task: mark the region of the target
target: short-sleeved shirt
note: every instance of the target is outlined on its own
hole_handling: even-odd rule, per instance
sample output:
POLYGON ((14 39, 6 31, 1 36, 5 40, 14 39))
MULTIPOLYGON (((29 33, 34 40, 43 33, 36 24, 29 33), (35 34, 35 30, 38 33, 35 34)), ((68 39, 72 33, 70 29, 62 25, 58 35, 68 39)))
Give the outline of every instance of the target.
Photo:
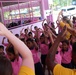
POLYGON ((62 63, 66 64, 71 63, 72 57, 72 47, 71 44, 68 48, 68 52, 67 50, 64 54, 62 51, 62 49, 60 53, 62 58, 62 63))
POLYGON ((26 66, 22 66, 20 69, 19 74, 17 75, 35 75, 35 72, 30 68, 26 66))
MULTIPOLYGON (((62 28, 66 25, 68 27, 70 27, 70 25, 68 24, 63 23, 65 22, 60 21, 60 27, 62 28)), ((66 39, 69 39, 71 34, 69 34, 71 33, 67 31, 66 34, 66 39)))
POLYGON ((75 69, 71 69, 65 68, 59 64, 58 64, 54 67, 53 74, 56 75, 76 75, 76 70, 75 69))
POLYGON ((44 44, 40 44, 41 54, 44 55, 48 54, 48 45, 44 44))

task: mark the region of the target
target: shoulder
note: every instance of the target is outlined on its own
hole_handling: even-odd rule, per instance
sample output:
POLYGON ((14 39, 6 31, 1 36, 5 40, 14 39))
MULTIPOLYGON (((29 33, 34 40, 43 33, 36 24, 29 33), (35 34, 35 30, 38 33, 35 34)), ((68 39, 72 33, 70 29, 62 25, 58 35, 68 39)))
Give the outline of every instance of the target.
POLYGON ((59 64, 58 64, 54 67, 53 71, 54 75, 68 75, 74 72, 73 71, 72 69, 65 68, 59 64))
POLYGON ((26 66, 21 66, 19 73, 19 75, 35 75, 35 72, 30 68, 26 66))

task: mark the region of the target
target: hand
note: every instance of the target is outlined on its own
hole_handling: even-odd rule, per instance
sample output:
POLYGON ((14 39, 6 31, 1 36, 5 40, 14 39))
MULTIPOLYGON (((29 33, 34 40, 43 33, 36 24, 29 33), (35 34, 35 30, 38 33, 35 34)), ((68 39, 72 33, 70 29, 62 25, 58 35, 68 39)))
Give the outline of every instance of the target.
POLYGON ((8 34, 9 31, 8 30, 0 21, 0 35, 5 36, 7 34, 8 34))

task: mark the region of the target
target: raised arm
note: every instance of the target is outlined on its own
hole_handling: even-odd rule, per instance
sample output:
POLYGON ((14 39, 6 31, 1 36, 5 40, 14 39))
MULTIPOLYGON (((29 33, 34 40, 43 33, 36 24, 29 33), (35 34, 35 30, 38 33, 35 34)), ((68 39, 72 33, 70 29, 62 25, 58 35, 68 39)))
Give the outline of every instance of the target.
POLYGON ((25 66, 26 66, 33 69, 34 71, 34 64, 31 51, 30 51, 26 45, 16 37, 5 27, 1 22, 0 25, 0 35, 6 36, 12 44, 17 51, 18 49, 18 52, 22 55, 23 59, 22 65, 25 66))
POLYGON ((58 15, 57 19, 58 23, 61 19, 62 16, 63 18, 62 13, 64 11, 61 10, 58 15), (61 17, 60 18, 60 16, 61 16, 61 17))
POLYGON ((3 46, 4 44, 4 40, 7 38, 3 37, 2 42, 3 46))
POLYGON ((49 51, 47 57, 46 61, 48 61, 47 64, 47 65, 52 72, 53 70, 56 65, 55 61, 54 63, 55 57, 55 56, 58 46, 60 42, 64 36, 66 32, 66 28, 65 27, 61 33, 60 33, 52 46, 49 51))
POLYGON ((21 35, 23 30, 25 29, 23 27, 21 31, 20 30, 20 35, 21 35))

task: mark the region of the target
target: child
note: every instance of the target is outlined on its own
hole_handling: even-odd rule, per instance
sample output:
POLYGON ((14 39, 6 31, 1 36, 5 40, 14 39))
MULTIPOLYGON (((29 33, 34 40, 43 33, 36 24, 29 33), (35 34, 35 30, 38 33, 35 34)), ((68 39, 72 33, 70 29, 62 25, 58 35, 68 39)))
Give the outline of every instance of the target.
POLYGON ((72 56, 72 46, 70 45, 68 40, 64 40, 62 41, 62 45, 61 52, 60 52, 62 59, 62 63, 61 61, 62 66, 66 67, 67 68, 71 68, 71 64, 72 56))
POLYGON ((18 73, 22 63, 22 59, 18 54, 16 51, 13 50, 15 50, 13 46, 9 46, 6 51, 7 52, 7 56, 10 60, 12 65, 13 71, 13 75, 18 75, 18 73))
POLYGON ((25 38, 27 41, 28 33, 28 28, 24 29, 23 27, 22 30, 20 32, 20 38, 25 38), (21 32, 24 30, 24 33, 21 32))
POLYGON ((3 54, 1 55, 5 55, 4 50, 4 46, 0 45, 0 55, 3 54))
POLYGON ((33 56, 35 68, 35 74, 38 75, 45 75, 43 73, 42 66, 40 62, 40 59, 38 53, 38 47, 35 41, 36 40, 34 40, 30 38, 26 40, 27 44, 27 45, 31 51, 33 56))
MULTIPOLYGON (((39 44, 41 52, 41 62, 43 66, 43 70, 45 75, 46 64, 45 61, 47 56, 48 50, 48 44, 49 46, 48 41, 47 36, 46 38, 44 34, 42 34, 40 38, 40 43, 39 44)), ((48 71, 49 75, 50 75, 49 69, 48 71)))
MULTIPOLYGON (((23 59, 21 68, 20 69, 19 74, 17 75, 35 75, 34 70, 34 64, 31 51, 30 51, 26 45, 16 37, 1 23, 0 24, 0 35, 2 35, 8 38, 9 40, 17 51, 21 54, 23 59)), ((3 56, 0 56, 0 75, 12 75, 13 74, 12 71, 13 73, 10 61, 3 56)))

